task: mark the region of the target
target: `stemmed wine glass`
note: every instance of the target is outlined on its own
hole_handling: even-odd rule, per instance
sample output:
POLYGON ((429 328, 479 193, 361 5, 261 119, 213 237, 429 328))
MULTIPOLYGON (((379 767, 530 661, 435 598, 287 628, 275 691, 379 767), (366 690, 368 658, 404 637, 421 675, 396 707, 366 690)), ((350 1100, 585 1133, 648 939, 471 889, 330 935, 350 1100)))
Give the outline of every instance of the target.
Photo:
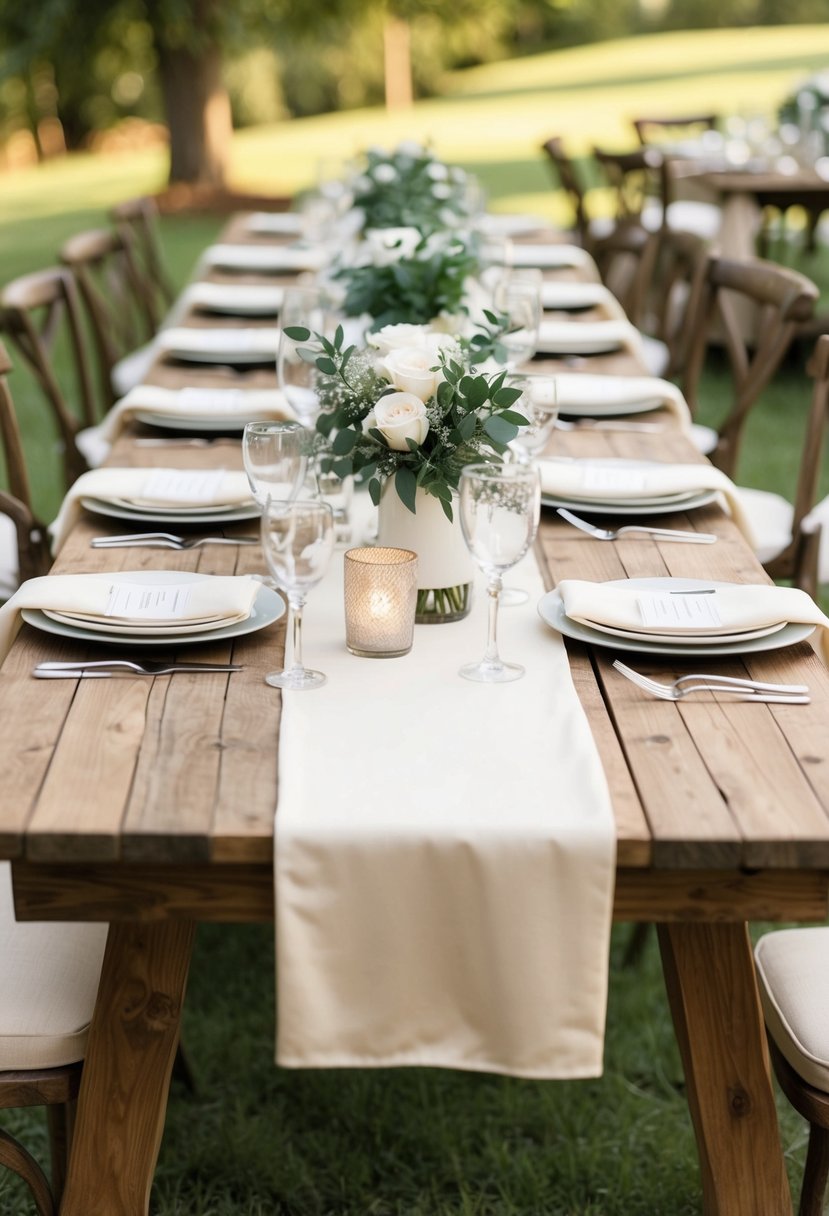
POLYGON ((316 333, 324 334, 331 324, 330 310, 331 303, 326 291, 316 286, 299 286, 286 289, 280 313, 280 333, 277 356, 277 383, 300 422, 311 428, 314 424, 320 408, 316 385, 317 371, 313 357, 304 356, 310 338, 302 342, 290 337, 286 331, 296 327, 306 330, 312 335, 316 333))
POLYGON ((287 503, 297 497, 306 477, 310 443, 309 433, 297 422, 266 421, 246 423, 242 443, 243 462, 254 499, 262 510, 268 501, 287 503))
POLYGON ((473 557, 488 578, 488 628, 486 649, 482 660, 461 666, 459 674, 470 680, 489 683, 512 682, 524 675, 524 668, 517 664, 504 662, 500 657, 497 646, 497 615, 503 572, 518 562, 528 550, 535 536, 540 514, 540 478, 536 467, 517 464, 493 465, 481 464, 464 467, 460 481, 460 519, 465 541, 473 557))
POLYGON ((334 520, 332 508, 325 502, 297 500, 287 505, 268 503, 263 511, 261 531, 264 554, 272 575, 286 595, 289 611, 285 669, 268 674, 264 679, 267 684, 285 689, 306 690, 319 687, 327 681, 323 672, 304 668, 302 654, 302 612, 308 593, 324 576, 334 548, 334 520))
POLYGON ((541 297, 542 279, 540 270, 512 270, 501 275, 493 286, 493 299, 494 311, 507 319, 507 328, 500 340, 507 353, 507 367, 514 368, 530 360, 537 350, 541 315, 541 297))
POLYGON ((556 376, 540 373, 526 373, 509 381, 522 390, 522 396, 513 408, 529 419, 529 425, 521 428, 509 447, 520 464, 532 464, 546 448, 556 423, 559 413, 556 376))

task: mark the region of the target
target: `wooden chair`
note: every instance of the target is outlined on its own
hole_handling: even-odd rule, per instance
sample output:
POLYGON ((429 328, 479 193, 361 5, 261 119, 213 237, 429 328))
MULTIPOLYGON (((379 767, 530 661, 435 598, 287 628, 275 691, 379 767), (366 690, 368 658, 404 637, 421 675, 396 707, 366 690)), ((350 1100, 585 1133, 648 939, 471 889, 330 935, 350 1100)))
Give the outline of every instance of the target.
POLYGON ((51 1188, 43 1170, 28 1150, 6 1130, 0 1129, 0 1164, 16 1172, 29 1187, 39 1216, 56 1216, 59 1209, 71 1139, 75 1100, 78 1093, 88 1024, 94 1007, 107 932, 106 925, 82 924, 18 924, 14 918, 9 864, 3 861, 0 865, 0 1110, 40 1105, 47 1109, 52 1164, 51 1188))
POLYGON ((562 140, 558 137, 551 137, 542 146, 542 150, 547 156, 557 183, 563 190, 572 208, 575 234, 583 247, 591 249, 595 237, 608 234, 613 223, 590 221, 585 200, 585 192, 573 161, 566 151, 562 140))
POLYGON ((676 184, 671 162, 655 147, 645 146, 629 152, 614 152, 594 146, 594 154, 615 196, 617 221, 629 222, 635 219, 649 231, 658 232, 667 229, 692 232, 706 241, 714 241, 720 229, 722 217, 720 206, 705 202, 676 198, 676 184))
POLYGON ((28 474, 26 469, 20 433, 7 378, 12 365, 4 346, 0 342, 0 434, 5 462, 8 491, 0 491, 0 515, 7 528, 0 528, 0 598, 7 598, 23 580, 46 573, 51 563, 46 528, 33 512, 28 474))
POLYGON ((800 1197, 799 1216, 822 1216, 829 1169, 829 1037, 826 1010, 829 1003, 829 927, 775 930, 760 938, 754 950, 759 990, 775 1075, 785 1096, 810 1125, 809 1144, 800 1197))
POLYGON ((141 287, 142 303, 151 332, 156 331, 176 298, 176 291, 165 265, 157 229, 158 208, 153 198, 145 196, 125 201, 110 210, 110 218, 115 228, 126 242, 131 244, 141 287))
POLYGON ((154 310, 150 303, 149 290, 137 264, 130 232, 100 229, 78 233, 65 243, 60 252, 60 261, 71 270, 87 313, 97 354, 102 396, 108 406, 141 380, 152 357, 148 344, 155 334, 154 310))
POLYGON ((693 114, 691 115, 665 116, 641 116, 633 119, 632 124, 642 146, 646 146, 679 136, 699 136, 707 130, 715 130, 720 116, 713 114, 693 114))
POLYGON ((73 277, 67 269, 55 268, 12 280, 0 292, 0 326, 33 374, 54 416, 61 447, 67 488, 89 467, 75 440, 80 430, 97 422, 99 411, 94 388, 81 307, 73 277), (68 355, 69 362, 61 364, 60 355, 68 355))
POLYGON ((733 477, 746 422, 750 411, 784 359, 800 326, 811 318, 820 292, 813 282, 797 272, 760 259, 734 260, 709 254, 694 287, 694 297, 689 305, 689 342, 682 387, 692 412, 696 409, 700 379, 713 332, 721 338, 730 366, 733 390, 729 412, 717 431, 717 442, 711 456, 713 462, 733 477), (756 314, 752 335, 747 335, 746 305, 756 314))

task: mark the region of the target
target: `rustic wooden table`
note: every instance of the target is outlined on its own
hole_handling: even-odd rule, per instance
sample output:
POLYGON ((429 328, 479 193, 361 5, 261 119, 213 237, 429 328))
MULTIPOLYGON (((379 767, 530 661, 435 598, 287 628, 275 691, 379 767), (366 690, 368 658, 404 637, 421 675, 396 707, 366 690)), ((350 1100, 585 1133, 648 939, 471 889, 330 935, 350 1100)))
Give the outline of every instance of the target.
MULTIPOLYGON (((1 671, 0 742, 5 794, 0 810, 0 856, 11 858, 19 918, 112 922, 87 1055, 62 1216, 142 1216, 147 1213, 196 922, 265 922, 273 917, 273 829, 281 696, 262 682, 285 638, 283 622, 232 642, 188 648, 187 657, 240 661, 245 669, 232 675, 53 683, 30 678, 36 660, 91 657, 95 648, 23 628, 1 671)), ((679 705, 650 699, 611 670, 612 652, 567 643, 574 681, 588 715, 612 791, 618 838, 615 916, 620 921, 657 922, 668 990, 700 1154, 707 1216, 790 1216, 792 1210, 779 1139, 746 921, 825 919, 829 884, 829 676, 809 644, 718 663, 718 670, 810 684, 813 704, 803 707, 710 702, 679 705)), ((667 575, 759 582, 766 578, 743 539, 717 506, 663 521, 719 534, 716 546, 661 545, 644 538, 600 544, 545 512, 535 552, 547 586, 572 576, 596 579, 667 575)), ((89 540, 111 522, 86 516, 74 529, 55 566, 57 572, 148 568, 238 574, 263 568, 258 549, 217 547, 187 552, 89 549, 89 540)), ((695 460, 689 441, 667 420, 661 434, 588 431, 555 434, 561 453, 695 460)), ((119 440, 111 462, 234 467, 240 463, 239 442, 224 439, 206 446, 136 447, 137 427, 119 440)), ((159 362, 151 379, 167 385, 224 383, 232 374, 159 362)), ((585 360, 585 370, 638 370, 627 355, 585 360)), ((272 370, 245 373, 242 383, 272 384, 272 370)), ((669 676, 671 664, 650 662, 647 670, 669 676)))

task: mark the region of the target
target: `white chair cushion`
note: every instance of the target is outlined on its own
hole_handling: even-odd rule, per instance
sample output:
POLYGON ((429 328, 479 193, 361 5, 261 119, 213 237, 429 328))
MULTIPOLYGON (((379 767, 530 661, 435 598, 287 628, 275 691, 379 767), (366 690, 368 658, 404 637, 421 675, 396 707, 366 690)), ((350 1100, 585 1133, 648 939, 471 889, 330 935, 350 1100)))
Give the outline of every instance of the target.
POLYGON ((90 468, 97 468, 108 457, 112 445, 101 436, 101 425, 83 429, 76 434, 75 441, 77 446, 90 468))
POLYGON ((829 496, 817 504, 803 521, 804 527, 818 523, 822 528, 820 540, 818 563, 818 579, 821 584, 829 583, 829 496))
POLYGON ((17 923, 14 918, 10 864, 0 861, 0 1070, 57 1067, 83 1059, 88 1028, 94 1006, 107 932, 107 925, 87 924, 17 923))
POLYGON ((761 1002, 768 1031, 785 1058, 803 1079, 821 1091, 829 1092, 829 1020, 826 1015, 829 1004, 829 926, 774 931, 762 937, 754 948, 761 1002))
MULTIPOLYGON (((722 220, 722 210, 715 204, 685 199, 672 202, 668 205, 667 218, 668 227, 674 232, 689 232, 708 242, 715 240, 719 236, 722 220)), ((642 226, 651 232, 657 232, 662 225, 662 203, 657 200, 647 200, 640 215, 642 226)))
POLYGON ((123 396, 133 388, 143 382, 150 368, 156 357, 157 349, 155 342, 150 342, 121 359, 113 368, 110 377, 113 388, 118 397, 123 396))
POLYGON ((691 427, 691 439, 699 452, 705 455, 707 455, 714 451, 717 445, 719 437, 716 430, 701 424, 693 423, 691 427))
POLYGON ((9 516, 0 513, 0 599, 6 599, 19 587, 19 565, 16 528, 9 516))
POLYGON ((780 495, 751 488, 739 487, 738 491, 740 503, 745 513, 754 541, 754 551, 761 562, 766 563, 781 553, 790 544, 794 519, 794 507, 780 495))

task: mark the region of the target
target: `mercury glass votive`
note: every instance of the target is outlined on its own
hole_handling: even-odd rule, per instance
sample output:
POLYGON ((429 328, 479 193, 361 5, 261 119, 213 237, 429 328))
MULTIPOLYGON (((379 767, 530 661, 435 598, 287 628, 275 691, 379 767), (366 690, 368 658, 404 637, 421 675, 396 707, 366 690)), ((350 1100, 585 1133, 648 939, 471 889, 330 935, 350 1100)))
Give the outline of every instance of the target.
POLYGON ((346 632, 346 644, 350 652, 361 657, 396 657, 408 653, 412 646, 417 592, 417 554, 410 550, 387 547, 367 547, 348 550, 344 556, 344 597, 346 632))

